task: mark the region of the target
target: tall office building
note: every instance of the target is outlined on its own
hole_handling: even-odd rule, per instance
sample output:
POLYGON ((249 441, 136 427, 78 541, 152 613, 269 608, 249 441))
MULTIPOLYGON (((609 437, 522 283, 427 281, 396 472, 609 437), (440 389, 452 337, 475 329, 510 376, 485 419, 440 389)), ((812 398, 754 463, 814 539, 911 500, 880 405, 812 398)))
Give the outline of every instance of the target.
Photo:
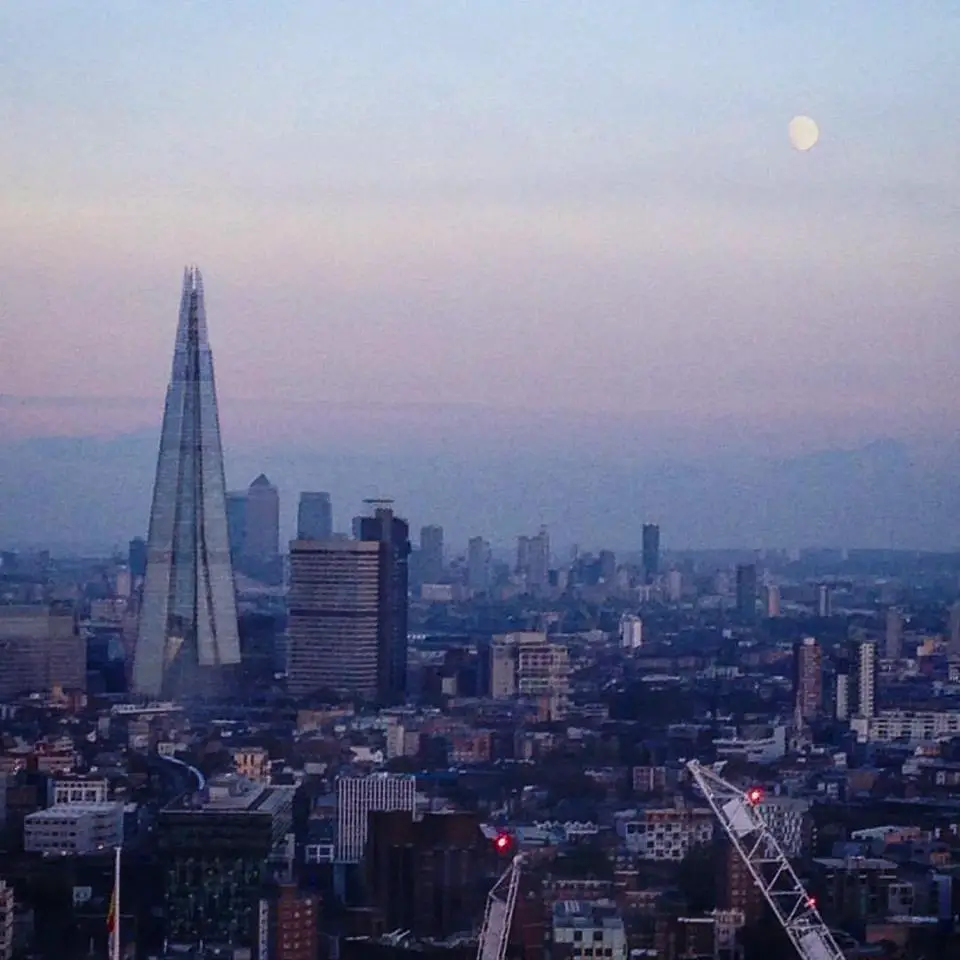
POLYGON ((473 537, 468 544, 467 567, 467 584, 471 591, 478 593, 485 593, 490 589, 492 556, 490 544, 483 537, 473 537))
POLYGON ((0 699, 35 693, 49 694, 55 691, 82 691, 86 689, 87 652, 85 639, 79 634, 74 610, 66 605, 0 605, 0 699))
POLYGON ((211 692, 222 678, 221 667, 240 663, 236 600, 228 542, 224 474, 212 355, 208 341, 202 278, 196 267, 185 272, 170 384, 167 389, 148 537, 148 553, 133 672, 133 689, 142 696, 174 696, 211 692))
POLYGON ((832 592, 830 584, 822 584, 818 585, 817 612, 818 617, 823 618, 830 618, 832 615, 832 592))
POLYGON ((407 687, 409 574, 409 558, 411 550, 408 521, 396 516, 390 506, 380 505, 375 508, 374 515, 361 518, 360 529, 362 541, 377 542, 380 547, 380 599, 379 626, 381 634, 381 647, 387 656, 382 665, 386 670, 381 675, 381 699, 395 699, 404 697, 407 687))
POLYGON ((814 637, 807 637, 794 644, 794 692, 797 711, 802 719, 806 721, 813 719, 820 713, 822 701, 822 658, 820 646, 814 637))
POLYGON ((128 550, 128 566, 131 576, 135 580, 140 580, 145 576, 147 563, 147 545, 145 540, 139 536, 129 541, 128 550))
POLYGON ((242 555, 251 560, 263 562, 272 560, 279 555, 279 494, 277 489, 264 474, 260 474, 250 485, 247 492, 245 515, 245 525, 242 555))
POLYGON ((517 562, 516 571, 519 576, 523 578, 527 587, 535 591, 545 589, 549 583, 550 551, 549 535, 546 526, 541 526, 540 530, 536 536, 519 536, 517 543, 517 562))
POLYGON ((201 792, 183 794, 158 812, 157 837, 164 877, 165 899, 165 938, 173 948, 197 948, 203 944, 230 946, 230 956, 257 956, 259 904, 274 856, 281 860, 292 831, 295 788, 286 786, 263 786, 231 773, 213 778, 201 792))
POLYGON ((755 564, 743 564, 736 567, 736 610, 738 618, 745 623, 753 623, 756 617, 757 585, 757 570, 755 564))
POLYGON ((442 579, 444 567, 444 556, 443 527, 436 525, 429 525, 421 527, 420 538, 419 561, 420 578, 422 583, 439 583, 442 579))
POLYGON ((236 562, 243 554, 246 526, 247 491, 242 491, 228 491, 226 495, 226 511, 228 539, 231 561, 236 562))
POLYGON ((287 690, 294 697, 304 696, 326 689, 371 700, 381 699, 386 673, 386 637, 380 626, 381 586, 380 544, 362 541, 330 540, 297 540, 290 544, 290 580, 288 596, 288 643, 287 690))
POLYGON ((644 524, 642 530, 642 560, 645 582, 649 584, 653 582, 659 574, 660 554, 660 529, 658 524, 644 524))
POLYGON ((892 660, 898 660, 902 657, 903 637, 903 617, 899 609, 894 606, 887 609, 886 617, 884 655, 885 659, 892 660))
POLYGON ((366 777, 341 777, 337 781, 337 861, 356 864, 362 859, 368 836, 369 814, 374 811, 406 811, 412 816, 416 808, 416 778, 408 774, 377 773, 366 777))
POLYGON ((298 507, 297 540, 323 540, 330 539, 333 534, 333 523, 331 498, 329 492, 301 492, 298 507))
POLYGON ((406 522, 394 516, 390 509, 379 508, 373 517, 358 518, 363 540, 293 541, 290 548, 290 585, 288 599, 288 691, 295 696, 304 696, 325 688, 382 702, 401 698, 406 688, 408 559, 410 548, 406 522))

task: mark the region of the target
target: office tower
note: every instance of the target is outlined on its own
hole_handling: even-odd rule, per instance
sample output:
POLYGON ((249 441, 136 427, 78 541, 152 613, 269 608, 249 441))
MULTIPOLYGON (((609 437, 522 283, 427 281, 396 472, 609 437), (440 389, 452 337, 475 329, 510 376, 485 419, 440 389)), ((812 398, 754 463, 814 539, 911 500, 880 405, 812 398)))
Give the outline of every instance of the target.
POLYGON ((682 600, 683 594, 683 575, 681 571, 677 569, 671 569, 667 576, 667 593, 669 601, 673 603, 678 603, 682 600))
POLYGON ((221 678, 220 668, 240 663, 236 602, 227 535, 225 484, 212 355, 208 341, 202 279, 198 269, 190 268, 185 274, 170 383, 167 390, 151 512, 147 565, 139 620, 132 688, 141 696, 174 696, 212 691, 221 678))
POLYGON ((482 915, 486 891, 490 884, 488 871, 497 855, 493 844, 482 832, 478 816, 473 813, 427 813, 417 820, 407 811, 373 812, 369 814, 369 835, 364 859, 368 890, 385 923, 385 929, 409 930, 413 936, 444 939, 471 928, 482 915))
POLYGON ((247 491, 229 491, 226 495, 226 509, 228 540, 231 560, 235 562, 243 555, 246 527, 247 491))
POLYGON ((492 557, 490 545, 483 537, 475 537, 470 539, 468 546, 467 569, 467 584, 471 591, 478 593, 485 593, 490 589, 491 581, 491 569, 492 557))
POLYGON ((416 809, 416 779, 413 775, 378 773, 365 777, 342 777, 337 780, 337 861, 347 863, 358 863, 362 859, 368 836, 369 814, 374 811, 406 811, 411 817, 416 809))
POLYGON ((832 616, 832 593, 830 585, 821 583, 818 587, 817 614, 821 618, 828 618, 832 616))
POLYGON ((333 534, 333 528, 332 507, 330 494, 326 492, 301 492, 298 509, 297 540, 323 540, 330 539, 333 534))
POLYGON ((642 530, 642 561, 645 581, 648 585, 653 582, 659 574, 660 552, 660 529, 658 524, 644 524, 642 530))
POLYGON ((822 700, 822 658, 821 649, 815 638, 807 637, 794 644, 794 693, 797 712, 804 721, 813 720, 820 712, 822 700))
POLYGON ((86 687, 87 652, 85 639, 79 634, 74 609, 65 605, 0 605, 0 700, 33 693, 49 694, 59 691, 84 691, 86 687))
POLYGON ((250 485, 247 492, 246 502, 244 540, 242 554, 247 559, 263 562, 273 560, 279 553, 279 494, 277 489, 264 474, 260 474, 250 485))
POLYGON ((379 544, 365 541, 301 540, 290 544, 290 581, 288 595, 288 692, 295 697, 305 696, 326 689, 371 700, 382 699, 385 674, 386 637, 380 623, 381 593, 381 550, 379 544))
POLYGON ((873 641, 861 640, 857 646, 855 663, 856 679, 855 690, 857 703, 856 716, 867 718, 875 717, 876 709, 877 658, 877 646, 873 641))
POLYGON ((898 660, 902 658, 903 635, 903 618, 900 610, 895 607, 889 607, 886 613, 886 618, 884 652, 884 658, 891 660, 898 660))
POLYGON ((778 585, 770 584, 766 587, 767 593, 767 618, 778 618, 781 614, 781 604, 780 589, 778 585))
POLYGON ((751 564, 737 565, 736 572, 736 609, 738 618, 745 623, 752 623, 756 617, 757 581, 757 570, 755 565, 751 564))
POLYGON ((128 566, 131 576, 136 580, 142 579, 146 573, 147 559, 147 545, 145 539, 138 537, 130 540, 128 548, 128 566))
POLYGON ((165 938, 171 947, 182 949, 214 944, 229 945, 232 951, 257 951, 259 906, 271 856, 281 857, 292 829, 295 787, 259 785, 233 773, 212 778, 203 791, 183 794, 158 812, 157 837, 164 877, 165 899, 165 938))
POLYGON ((956 657, 960 657, 960 600, 952 605, 950 609, 948 623, 948 652, 950 656, 956 657))
POLYGON ((386 660, 383 665, 387 671, 382 677, 382 699, 403 698, 407 688, 408 606, 409 598, 409 558, 411 551, 408 522, 396 516, 391 507, 380 505, 375 508, 374 515, 362 518, 360 529, 363 541, 376 542, 380 544, 380 602, 379 623, 386 660))
POLYGON ((600 577, 602 581, 608 584, 612 584, 616 577, 616 556, 613 551, 605 550, 601 550, 598 556, 600 577))
POLYGON ((549 583, 550 551, 549 535, 546 526, 541 526, 539 533, 534 536, 522 536, 518 537, 516 572, 524 581, 528 589, 535 591, 540 591, 547 587, 549 583))
POLYGON ((421 527, 420 538, 420 568, 421 582, 431 584, 438 583, 442 580, 444 565, 443 536, 443 527, 435 525, 429 525, 421 527))

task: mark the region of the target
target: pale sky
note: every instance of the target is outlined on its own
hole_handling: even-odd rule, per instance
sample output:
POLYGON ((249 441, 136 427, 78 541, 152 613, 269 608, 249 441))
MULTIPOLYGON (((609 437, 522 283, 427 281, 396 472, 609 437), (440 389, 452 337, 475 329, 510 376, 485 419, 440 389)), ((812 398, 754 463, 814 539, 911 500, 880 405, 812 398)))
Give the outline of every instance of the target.
POLYGON ((690 457, 710 448, 783 456, 886 437, 931 443, 953 437, 960 412, 960 273, 955 262, 960 245, 960 8, 953 3, 864 0, 763 4, 744 0, 335 2, 30 0, 0 4, 0 440, 158 431, 184 263, 197 262, 204 272, 226 447, 237 453, 284 443, 362 455, 373 445, 415 443, 435 455, 452 444, 499 452, 584 438, 611 456, 632 436, 649 450, 690 457), (786 126, 796 113, 816 118, 822 141, 807 154, 790 149, 786 126))

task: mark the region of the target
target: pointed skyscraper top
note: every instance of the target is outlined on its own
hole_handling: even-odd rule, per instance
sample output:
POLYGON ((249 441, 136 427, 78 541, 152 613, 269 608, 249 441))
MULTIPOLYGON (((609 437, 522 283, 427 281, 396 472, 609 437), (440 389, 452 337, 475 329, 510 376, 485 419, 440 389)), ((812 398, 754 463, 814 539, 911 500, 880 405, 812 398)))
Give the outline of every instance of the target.
POLYGON ((151 515, 147 565, 139 623, 133 678, 135 692, 148 696, 176 696, 209 692, 218 680, 217 671, 221 667, 240 663, 236 605, 227 537, 224 475, 212 356, 207 338, 202 279, 196 266, 185 270, 170 385, 167 392, 151 515))

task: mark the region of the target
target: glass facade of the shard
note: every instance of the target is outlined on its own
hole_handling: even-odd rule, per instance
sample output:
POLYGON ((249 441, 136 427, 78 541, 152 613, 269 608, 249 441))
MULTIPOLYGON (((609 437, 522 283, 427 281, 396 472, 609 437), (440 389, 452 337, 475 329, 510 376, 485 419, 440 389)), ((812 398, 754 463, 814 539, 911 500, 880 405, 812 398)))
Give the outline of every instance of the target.
POLYGON ((181 697, 223 693, 224 668, 240 663, 237 613, 227 528, 225 483, 212 355, 208 342, 202 280, 198 269, 190 268, 185 275, 170 384, 167 391, 149 529, 147 565, 141 603, 133 676, 134 692, 144 696, 181 697))

